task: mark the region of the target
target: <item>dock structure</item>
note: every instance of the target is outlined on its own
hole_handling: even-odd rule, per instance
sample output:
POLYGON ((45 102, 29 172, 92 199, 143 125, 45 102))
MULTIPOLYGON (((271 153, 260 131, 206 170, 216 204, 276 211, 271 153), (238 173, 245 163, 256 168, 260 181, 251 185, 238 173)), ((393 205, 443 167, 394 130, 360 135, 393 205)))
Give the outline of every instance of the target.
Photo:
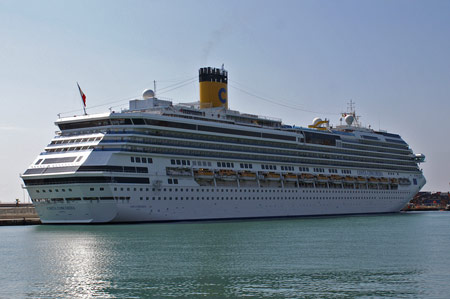
POLYGON ((441 210, 445 210, 450 211, 450 192, 420 192, 414 196, 414 197, 406 207, 405 205, 404 211, 424 211, 441 210))
POLYGON ((41 224, 40 218, 36 212, 34 206, 31 204, 0 204, 0 225, 32 225, 41 224))

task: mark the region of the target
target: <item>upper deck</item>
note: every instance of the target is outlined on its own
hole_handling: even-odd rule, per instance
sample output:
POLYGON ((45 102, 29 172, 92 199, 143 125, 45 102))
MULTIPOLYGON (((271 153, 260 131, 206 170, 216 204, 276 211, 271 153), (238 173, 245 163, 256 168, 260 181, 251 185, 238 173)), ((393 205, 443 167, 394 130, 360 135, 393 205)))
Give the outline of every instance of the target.
POLYGON ((79 130, 96 127, 104 128, 112 126, 140 126, 144 125, 169 127, 174 128, 253 137, 266 138, 296 142, 303 142, 321 145, 330 145, 334 146, 339 142, 359 143, 371 146, 388 147, 411 152, 408 145, 399 135, 363 127, 356 123, 333 127, 328 125, 310 128, 294 126, 283 124, 281 119, 267 117, 245 113, 220 107, 199 109, 199 103, 179 104, 175 105, 170 101, 160 100, 156 98, 130 101, 129 108, 118 112, 112 111, 108 113, 60 118, 55 123, 60 129, 68 134, 74 133, 79 130))

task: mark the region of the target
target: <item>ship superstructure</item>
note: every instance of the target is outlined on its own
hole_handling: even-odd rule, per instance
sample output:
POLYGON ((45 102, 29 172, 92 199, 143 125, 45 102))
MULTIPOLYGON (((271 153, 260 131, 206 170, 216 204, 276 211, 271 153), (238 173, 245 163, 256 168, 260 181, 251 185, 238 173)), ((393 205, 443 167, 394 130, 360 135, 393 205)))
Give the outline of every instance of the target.
POLYGON ((307 128, 285 125, 278 119, 243 113, 228 109, 227 86, 228 74, 224 69, 201 68, 199 72, 200 88, 200 102, 193 104, 177 104, 156 98, 152 90, 145 90, 143 98, 130 101, 129 108, 120 112, 61 118, 56 121, 59 130, 50 143, 21 176, 43 223, 74 223, 139 222, 328 215, 399 212, 426 183, 418 164, 424 161, 424 155, 414 155, 408 145, 399 135, 361 127, 353 110, 343 116, 345 124, 332 128, 326 120, 317 119, 307 128))

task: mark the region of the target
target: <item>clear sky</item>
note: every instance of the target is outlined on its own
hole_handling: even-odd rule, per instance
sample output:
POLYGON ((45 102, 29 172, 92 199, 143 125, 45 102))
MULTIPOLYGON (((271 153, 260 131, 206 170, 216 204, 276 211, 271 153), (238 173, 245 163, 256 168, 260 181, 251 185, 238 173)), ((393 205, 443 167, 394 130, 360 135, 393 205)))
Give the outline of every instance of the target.
POLYGON ((0 201, 7 202, 24 197, 19 176, 51 140, 56 129, 53 123, 59 113, 82 114, 81 102, 76 85, 77 80, 87 97, 88 113, 104 112, 110 107, 116 110, 127 105, 127 99, 139 97, 145 88, 153 88, 153 80, 157 80, 157 93, 176 102, 198 101, 198 81, 193 82, 176 89, 164 88, 181 81, 196 78, 200 67, 224 65, 229 72, 229 96, 230 108, 250 113, 281 118, 285 123, 306 126, 316 117, 329 118, 332 124, 339 124, 339 112, 346 111, 349 100, 353 100, 364 124, 401 135, 416 153, 424 153, 428 161, 421 166, 428 181, 423 190, 448 192, 450 179, 450 135, 448 129, 450 105, 450 1, 442 0, 419 1, 409 0, 385 1, 245 1, 91 1, 8 1, 0 0, 0 101, 3 112, 0 121, 1 146, 0 201), (245 94, 241 89, 271 100, 271 102, 245 94))

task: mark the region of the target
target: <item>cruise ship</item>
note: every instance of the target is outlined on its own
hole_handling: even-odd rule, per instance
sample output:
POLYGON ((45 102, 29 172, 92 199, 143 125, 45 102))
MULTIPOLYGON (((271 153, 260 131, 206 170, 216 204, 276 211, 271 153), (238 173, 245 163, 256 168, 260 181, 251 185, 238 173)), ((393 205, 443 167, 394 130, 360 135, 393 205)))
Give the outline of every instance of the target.
POLYGON ((88 223, 119 223, 314 216, 384 213, 399 212, 426 183, 419 165, 426 157, 422 154, 415 154, 399 135, 365 127, 360 124, 354 111, 343 114, 341 124, 333 127, 328 121, 317 118, 309 126, 301 127, 286 125, 279 119, 238 112, 228 108, 228 72, 222 68, 203 67, 199 71, 200 101, 195 103, 177 104, 157 98, 152 90, 145 90, 141 99, 130 100, 128 109, 98 114, 58 118, 55 123, 58 128, 57 134, 21 176, 43 224, 88 223))

